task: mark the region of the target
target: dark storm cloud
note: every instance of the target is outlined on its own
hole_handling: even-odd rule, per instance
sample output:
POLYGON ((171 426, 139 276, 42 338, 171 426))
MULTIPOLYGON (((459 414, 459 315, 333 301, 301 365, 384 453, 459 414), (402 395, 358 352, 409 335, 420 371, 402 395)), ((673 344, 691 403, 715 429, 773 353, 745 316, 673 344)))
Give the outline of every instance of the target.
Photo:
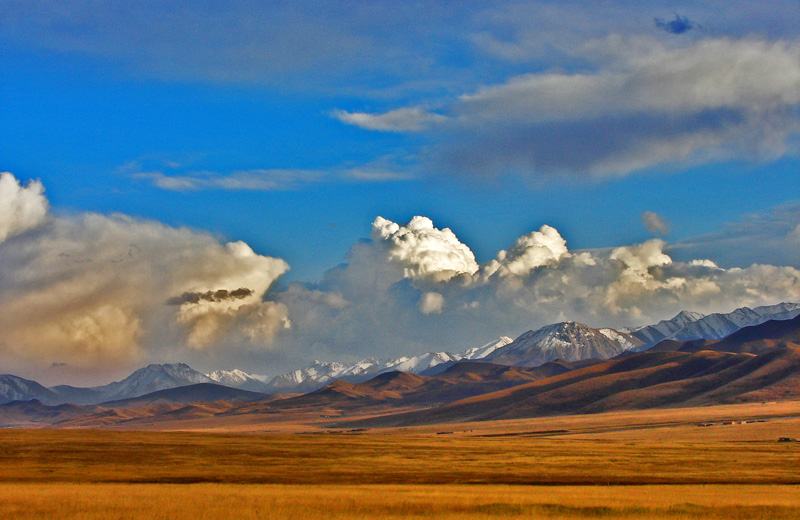
POLYGON ((253 291, 247 288, 240 288, 233 291, 222 289, 214 291, 208 291, 203 293, 195 292, 185 292, 179 296, 169 298, 166 303, 169 305, 181 305, 185 303, 190 303, 195 304, 202 301, 215 302, 219 302, 227 300, 236 300, 246 298, 253 294, 253 291))
POLYGON ((655 18, 654 22, 657 27, 671 34, 682 34, 692 29, 700 27, 699 25, 692 21, 687 17, 683 17, 677 14, 676 13, 674 19, 670 20, 666 20, 659 18, 655 18))

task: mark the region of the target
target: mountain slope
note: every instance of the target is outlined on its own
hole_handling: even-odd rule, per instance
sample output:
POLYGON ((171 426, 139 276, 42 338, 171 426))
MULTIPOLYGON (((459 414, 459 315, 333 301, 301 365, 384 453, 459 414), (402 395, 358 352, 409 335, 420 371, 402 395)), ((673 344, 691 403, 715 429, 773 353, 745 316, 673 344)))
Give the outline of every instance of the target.
POLYGON ((237 369, 232 370, 218 370, 204 375, 213 381, 225 386, 257 392, 266 392, 268 388, 264 377, 253 375, 237 369))
POLYGON ((603 359, 611 358, 629 350, 639 347, 642 343, 629 335, 610 329, 598 330, 579 323, 569 321, 544 327, 535 331, 528 331, 517 338, 511 343, 492 352, 485 359, 490 362, 509 365, 536 366, 558 359, 569 361, 598 358, 603 359))
POLYGON ((4 374, 0 376, 0 404, 16 401, 38 400, 46 404, 60 404, 62 401, 58 394, 38 383, 34 381, 8 374, 4 374))
POLYGON ((41 427, 96 413, 103 410, 100 406, 85 406, 69 404, 47 405, 38 400, 34 400, 14 401, 0 405, 0 425, 5 428, 13 427, 18 428, 34 428, 41 427))
POLYGON ((655 346, 650 350, 670 350, 686 352, 695 352, 701 350, 711 350, 723 352, 748 353, 760 354, 781 346, 800 345, 800 315, 790 320, 772 320, 761 324, 743 328, 721 340, 698 340, 681 342, 672 340, 667 340, 655 346))
POLYGON ((119 382, 115 382, 95 389, 101 393, 105 401, 135 397, 156 391, 199 383, 214 383, 211 379, 193 369, 183 363, 175 364, 152 364, 136 371, 126 378, 119 382))
POLYGON ((126 378, 120 381, 101 386, 86 388, 74 387, 66 385, 57 386, 50 389, 60 396, 58 402, 71 402, 77 404, 97 404, 102 402, 136 397, 156 391, 199 383, 213 383, 214 381, 183 363, 175 364, 151 364, 134 372, 126 378))
POLYGON ((350 426, 396 426, 522 418, 552 415, 595 413, 614 410, 719 404, 777 399, 797 399, 800 395, 800 347, 786 346, 760 355, 705 351, 695 353, 677 352, 642 352, 496 392, 476 396, 431 409, 380 417, 346 424, 350 426))
POLYGON ((228 387, 214 383, 199 383, 195 384, 160 390, 137 397, 101 403, 102 407, 120 409, 169 404, 183 404, 220 401, 237 402, 247 402, 267 399, 271 397, 267 394, 228 387))
POLYGON ((498 349, 510 343, 511 339, 505 336, 479 347, 471 348, 461 353, 439 352, 430 352, 388 360, 383 360, 376 358, 367 358, 352 364, 316 361, 308 367, 276 376, 267 383, 264 390, 270 393, 302 393, 314 391, 337 379, 350 382, 363 382, 384 372, 399 371, 423 375, 436 375, 459 361, 484 359, 498 349))
POLYGON ((721 339, 735 332, 743 327, 757 325, 770 320, 784 320, 791 319, 800 314, 800 303, 785 302, 777 305, 763 306, 752 309, 745 307, 740 308, 728 313, 717 313, 706 315, 698 313, 683 311, 670 320, 665 320, 653 325, 627 330, 627 332, 639 339, 644 343, 642 350, 668 339, 683 341, 687 341, 703 339, 721 339))
POLYGON ((625 352, 644 350, 666 339, 684 340, 707 339, 720 339, 745 326, 762 323, 770 319, 788 319, 800 314, 800 303, 783 303, 752 309, 744 307, 730 313, 705 315, 684 310, 670 320, 663 320, 657 324, 634 329, 616 330, 607 328, 595 329, 572 322, 550 325, 534 331, 529 331, 514 340, 506 337, 459 353, 431 352, 389 360, 367 358, 352 364, 316 361, 308 367, 277 376, 261 387, 256 381, 248 386, 242 382, 249 375, 239 371, 241 381, 234 378, 225 379, 209 374, 216 381, 231 386, 270 393, 311 392, 337 379, 353 382, 363 382, 381 373, 395 370, 429 376, 438 374, 459 361, 468 360, 486 360, 495 363, 534 366, 557 359, 573 360, 594 358, 607 359, 625 352))

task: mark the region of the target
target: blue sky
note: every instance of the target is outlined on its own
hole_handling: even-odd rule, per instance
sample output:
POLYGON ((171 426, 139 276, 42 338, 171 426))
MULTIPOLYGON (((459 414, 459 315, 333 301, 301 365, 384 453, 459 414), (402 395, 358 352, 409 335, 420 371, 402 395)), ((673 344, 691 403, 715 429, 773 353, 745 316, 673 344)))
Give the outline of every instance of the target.
MULTIPOLYGON (((474 2, 467 4, 420 2, 178 2, 10 1, 0 11, 0 166, 22 184, 41 181, 52 218, 74 222, 91 212, 210 234, 220 243, 244 241, 260 256, 283 259, 291 269, 274 276, 259 298, 286 307, 292 331, 311 329, 296 318, 312 311, 292 309, 289 287, 340 295, 355 306, 355 294, 331 281, 330 269, 355 257, 354 244, 376 238, 373 222, 379 215, 402 226, 417 214, 431 218, 435 230, 450 228, 481 265, 544 224, 557 229, 570 251, 607 251, 663 238, 663 249, 676 263, 708 258, 724 269, 763 264, 797 268, 800 214, 798 135, 800 96, 800 13, 795 2, 610 2, 474 2), (659 224, 646 227, 646 212, 659 224)), ((359 327, 352 330, 329 342, 319 333, 269 337, 267 354, 251 345, 238 354, 217 357, 204 347, 188 351, 201 365, 233 365, 244 360, 262 372, 297 363, 313 355, 338 359, 370 353, 355 345, 359 327)), ((631 300, 615 315, 592 313, 579 304, 564 310, 586 320, 625 322, 660 318, 685 304, 679 298, 651 309, 631 300)), ((139 315, 142 330, 132 341, 139 353, 118 364, 178 357, 183 351, 155 356, 155 328, 139 315)), ((503 324, 510 335, 559 316, 532 312, 503 324)), ((412 351, 426 349, 434 333, 385 343, 376 353, 406 346, 412 351)), ((404 324, 439 331, 451 326, 448 304, 427 317, 440 320, 435 326, 410 319, 404 324)), ((391 282, 447 296, 449 290, 408 276, 391 282)), ((442 340, 455 350, 475 333, 489 341, 499 325, 442 340)), ((686 301, 707 311, 722 310, 720 300, 686 301)), ((778 291, 741 304, 765 302, 794 294, 778 291)))

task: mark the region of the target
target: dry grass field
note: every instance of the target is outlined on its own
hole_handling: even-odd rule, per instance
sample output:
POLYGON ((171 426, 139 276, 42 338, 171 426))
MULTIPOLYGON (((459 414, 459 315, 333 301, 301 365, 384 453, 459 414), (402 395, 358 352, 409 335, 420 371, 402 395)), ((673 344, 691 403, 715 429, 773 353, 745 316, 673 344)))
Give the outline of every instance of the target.
POLYGON ((0 430, 0 514, 2 518, 45 519, 189 518, 193 519, 336 518, 422 518, 463 519, 489 518, 800 519, 800 442, 778 442, 779 437, 800 437, 799 404, 791 403, 620 413, 387 430, 267 434, 66 430, 0 430), (765 422, 722 425, 723 421, 759 418, 765 422), (715 421, 712 426, 697 426, 702 421, 715 421))
POLYGON ((18 519, 109 520, 136 518, 150 519, 241 520, 407 519, 427 518, 447 520, 454 519, 465 520, 494 518, 601 519, 794 520, 800 515, 799 486, 573 486, 441 485, 435 486, 413 485, 388 486, 372 485, 256 485, 210 484, 173 485, 75 484, 1 484, 0 491, 0 514, 4 518, 18 519))

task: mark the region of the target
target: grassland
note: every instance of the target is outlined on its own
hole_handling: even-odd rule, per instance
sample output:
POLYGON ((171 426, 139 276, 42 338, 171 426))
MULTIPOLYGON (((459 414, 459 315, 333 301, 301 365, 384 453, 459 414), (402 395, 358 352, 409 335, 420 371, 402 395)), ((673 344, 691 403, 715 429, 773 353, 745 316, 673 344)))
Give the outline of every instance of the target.
POLYGON ((675 519, 800 518, 800 442, 778 442, 778 437, 800 437, 800 421, 796 414, 798 403, 682 410, 637 412, 393 430, 342 432, 252 434, 193 432, 136 432, 68 430, 0 430, 0 514, 4 518, 36 519, 189 518, 193 519, 334 518, 588 518, 675 519), (764 422, 699 427, 696 421, 752 417, 772 417, 764 422))
POLYGON ((798 486, 599 486, 462 486, 452 485, 352 486, 326 485, 314 486, 206 484, 183 485, 57 484, 42 486, 27 484, 1 484, 0 492, 0 516, 16 519, 108 520, 124 518, 218 520, 294 520, 362 519, 366 518, 397 519, 433 518, 440 519, 533 518, 562 519, 587 518, 735 520, 740 519, 782 520, 799 518, 798 486))

